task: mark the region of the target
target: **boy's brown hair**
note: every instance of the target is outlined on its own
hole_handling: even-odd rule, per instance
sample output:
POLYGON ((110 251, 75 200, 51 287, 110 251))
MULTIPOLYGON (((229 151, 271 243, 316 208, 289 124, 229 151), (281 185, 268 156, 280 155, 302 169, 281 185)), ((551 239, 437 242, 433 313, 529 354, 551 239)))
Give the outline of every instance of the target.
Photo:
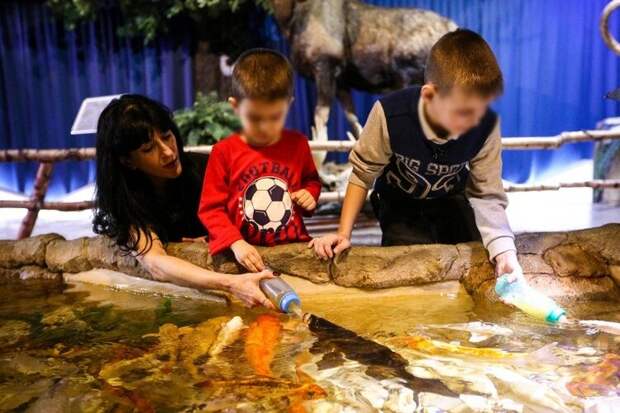
POLYGON ((287 58, 279 52, 268 49, 252 49, 243 53, 235 62, 232 75, 232 97, 239 100, 246 99, 257 99, 269 101, 292 98, 294 91, 293 80, 293 70, 287 58))
POLYGON ((442 36, 431 49, 427 62, 425 72, 425 82, 434 84, 440 93, 445 94, 449 93, 453 87, 457 86, 470 93, 474 93, 486 97, 500 95, 503 91, 503 77, 495 56, 486 41, 478 34, 469 30, 459 29, 442 36))

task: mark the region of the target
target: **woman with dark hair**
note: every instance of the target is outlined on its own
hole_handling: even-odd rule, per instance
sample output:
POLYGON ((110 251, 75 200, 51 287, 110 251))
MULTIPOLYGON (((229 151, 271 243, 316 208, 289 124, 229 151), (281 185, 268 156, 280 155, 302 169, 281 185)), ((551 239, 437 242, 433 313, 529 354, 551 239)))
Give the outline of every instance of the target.
POLYGON ((247 306, 261 305, 273 307, 260 289, 259 280, 274 276, 268 271, 239 275, 230 275, 209 271, 181 259, 167 255, 164 247, 166 243, 192 240, 203 241, 207 231, 196 216, 207 159, 207 155, 184 153, 182 139, 169 109, 155 101, 141 95, 124 95, 108 104, 98 120, 96 152, 97 156, 96 205, 93 232, 111 237, 122 250, 133 254, 155 279, 198 288, 226 290, 236 296, 247 306))

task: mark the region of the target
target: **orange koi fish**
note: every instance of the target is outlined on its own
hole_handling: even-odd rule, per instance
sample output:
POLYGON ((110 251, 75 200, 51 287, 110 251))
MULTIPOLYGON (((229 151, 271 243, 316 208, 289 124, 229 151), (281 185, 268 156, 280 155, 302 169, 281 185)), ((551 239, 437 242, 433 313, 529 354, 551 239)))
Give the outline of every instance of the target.
POLYGON ((526 353, 515 353, 493 348, 482 348, 468 347, 434 340, 419 336, 408 336, 404 337, 396 337, 387 341, 392 345, 405 347, 431 355, 454 356, 470 356, 479 358, 494 359, 499 359, 519 357, 525 357, 526 353))
POLYGON ((588 368, 587 370, 573 378, 574 379, 565 386, 572 395, 579 397, 608 396, 615 395, 620 395, 620 355, 614 354, 607 354, 601 362, 588 368))
POLYGON ((280 319, 277 315, 269 314, 263 314, 258 317, 249 327, 246 338, 245 347, 245 354, 249 363, 258 375, 267 376, 272 376, 271 368, 270 366, 275 354, 275 349, 279 341, 280 334, 282 327, 280 319))

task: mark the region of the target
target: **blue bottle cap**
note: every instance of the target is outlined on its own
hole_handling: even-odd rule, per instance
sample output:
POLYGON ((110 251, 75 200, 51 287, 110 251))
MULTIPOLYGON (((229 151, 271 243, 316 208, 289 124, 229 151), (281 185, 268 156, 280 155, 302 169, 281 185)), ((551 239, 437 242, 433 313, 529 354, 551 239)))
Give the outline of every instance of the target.
POLYGON ((281 299, 279 304, 280 308, 280 310, 286 313, 288 313, 290 303, 295 303, 299 306, 301 306, 301 302, 300 299, 297 294, 293 291, 289 291, 284 294, 281 299))
POLYGON ((562 317, 566 314, 565 310, 559 307, 555 307, 548 315, 547 314, 546 321, 553 324, 557 323, 560 319, 562 317))

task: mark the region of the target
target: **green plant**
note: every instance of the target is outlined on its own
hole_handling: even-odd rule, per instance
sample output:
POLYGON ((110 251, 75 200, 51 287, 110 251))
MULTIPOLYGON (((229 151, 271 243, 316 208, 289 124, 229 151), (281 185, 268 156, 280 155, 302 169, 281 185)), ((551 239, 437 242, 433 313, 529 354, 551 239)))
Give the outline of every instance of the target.
POLYGON ((196 100, 191 108, 178 110, 174 114, 174 118, 184 139, 185 144, 190 145, 206 145, 213 144, 240 128, 240 122, 227 102, 220 101, 215 93, 205 95, 198 93, 196 100))
POLYGON ((142 36, 147 44, 159 34, 169 32, 173 22, 188 21, 201 28, 208 27, 230 30, 236 21, 235 15, 250 7, 256 6, 270 12, 269 0, 126 0, 47 0, 47 5, 51 7, 54 14, 62 19, 66 28, 72 30, 81 22, 95 19, 102 10, 118 7, 123 18, 123 22, 116 32, 122 36, 142 36))

